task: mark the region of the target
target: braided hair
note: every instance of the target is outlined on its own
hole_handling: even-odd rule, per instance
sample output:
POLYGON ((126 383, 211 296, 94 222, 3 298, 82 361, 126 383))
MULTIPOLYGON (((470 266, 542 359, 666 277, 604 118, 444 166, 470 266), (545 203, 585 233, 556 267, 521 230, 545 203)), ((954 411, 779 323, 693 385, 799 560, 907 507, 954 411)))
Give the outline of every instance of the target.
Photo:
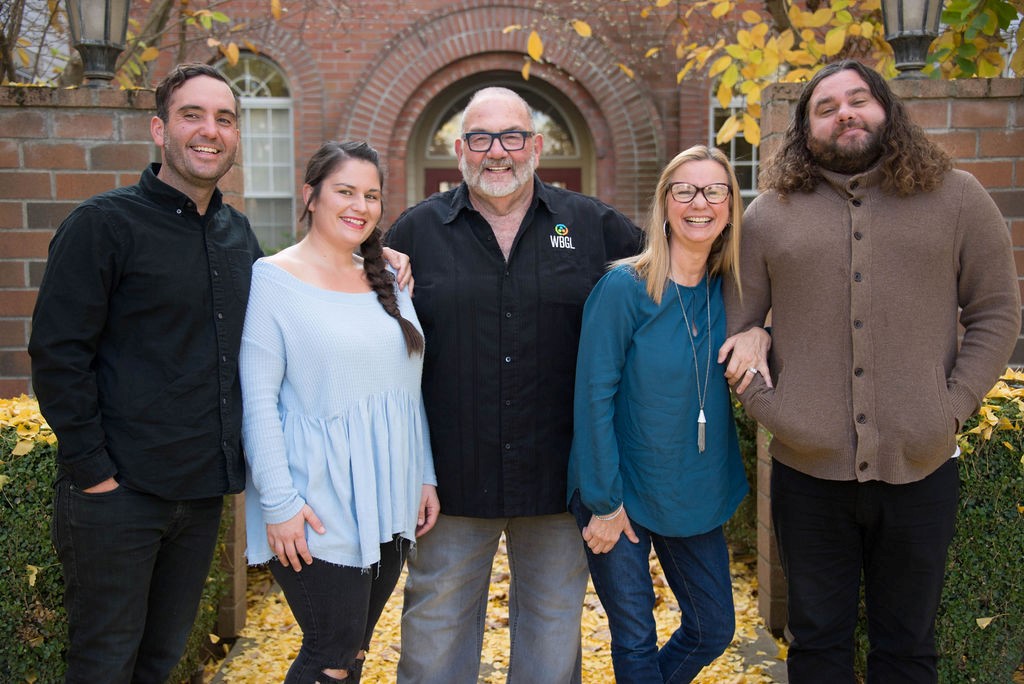
MULTIPOLYGON (((417 353, 422 354, 424 349, 424 338, 412 322, 402 316, 397 301, 394 275, 387 270, 383 254, 382 231, 379 225, 374 227, 370 235, 362 244, 360 250, 363 260, 364 272, 384 311, 398 321, 402 331, 407 351, 410 356, 417 353)), ((322 182, 342 164, 351 159, 355 159, 369 162, 377 169, 381 187, 384 185, 383 172, 377 151, 364 141, 350 141, 340 142, 330 141, 324 143, 310 159, 306 170, 304 183, 313 188, 300 220, 305 221, 308 232, 312 222, 312 213, 308 207, 319 196, 322 182)))

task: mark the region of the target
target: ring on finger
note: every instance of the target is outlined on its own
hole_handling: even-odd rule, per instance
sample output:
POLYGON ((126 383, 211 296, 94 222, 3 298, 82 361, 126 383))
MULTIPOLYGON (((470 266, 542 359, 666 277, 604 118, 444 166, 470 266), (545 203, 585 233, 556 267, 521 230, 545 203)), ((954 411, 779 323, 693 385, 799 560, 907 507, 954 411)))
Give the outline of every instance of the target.
POLYGON ((753 375, 758 375, 760 372, 758 368, 754 367, 748 367, 747 372, 752 374, 753 375))

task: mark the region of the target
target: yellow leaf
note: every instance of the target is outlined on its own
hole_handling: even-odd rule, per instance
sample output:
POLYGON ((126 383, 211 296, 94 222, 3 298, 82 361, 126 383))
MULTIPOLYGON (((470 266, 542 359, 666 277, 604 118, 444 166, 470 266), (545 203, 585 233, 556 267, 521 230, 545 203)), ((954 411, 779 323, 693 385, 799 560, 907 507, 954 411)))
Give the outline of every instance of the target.
POLYGON ((233 66, 237 65, 240 55, 239 49, 236 43, 230 42, 222 51, 225 55, 230 65, 233 66))
POLYGON ((207 46, 212 48, 215 47, 219 47, 222 43, 217 39, 212 37, 208 37, 206 41, 207 46))
POLYGON ((841 26, 829 30, 826 37, 824 45, 824 51, 827 56, 833 56, 839 53, 842 49, 845 43, 846 37, 846 26, 841 26))
POLYGON ((525 80, 529 80, 530 68, 532 63, 528 58, 525 62, 523 67, 521 71, 522 78, 525 80))
POLYGON ((618 65, 625 74, 630 80, 634 79, 634 74, 633 70, 626 65, 622 63, 618 63, 618 65))
POLYGON ((656 6, 660 8, 666 6, 672 2, 672 0, 657 0, 656 2, 656 6))
POLYGON ((271 0, 271 14, 275 20, 280 20, 282 13, 282 9, 280 0, 271 0))
POLYGON ((151 46, 143 51, 140 55, 139 59, 144 62, 154 61, 159 55, 160 52, 158 48, 151 46))
POLYGON ((748 61, 748 50, 743 47, 742 45, 732 44, 725 47, 726 52, 734 58, 740 61, 748 61))
POLYGON ((716 144, 722 144, 731 141, 735 136, 739 130, 740 122, 737 116, 733 115, 728 118, 716 134, 716 144))
POLYGON ((28 66, 31 62, 28 52, 24 49, 20 47, 16 48, 19 59, 23 66, 28 66))
POLYGON ((747 142, 754 146, 759 146, 761 137, 761 130, 758 121, 747 113, 743 113, 743 135, 747 142))
POLYGON ((979 77, 984 78, 994 78, 999 76, 1003 70, 1002 59, 999 57, 999 64, 993 64, 989 59, 981 59, 977 60, 977 72, 979 77))
POLYGON ((728 55, 723 55, 714 61, 708 71, 708 77, 713 78, 726 69, 733 62, 733 58, 728 55))
POLYGON ((527 45, 527 51, 530 57, 535 61, 539 62, 543 54, 543 43, 538 33, 534 30, 530 34, 527 45))
POLYGON ((869 40, 873 37, 875 33, 876 25, 872 22, 864 21, 859 24, 860 29, 860 33, 861 37, 869 40))
POLYGON ((988 627, 991 623, 998 616, 989 617, 977 618, 976 621, 977 624, 980 629, 984 629, 988 627))
POLYGON ((755 46, 763 49, 766 44, 766 37, 769 29, 767 23, 763 23, 754 27, 751 31, 751 35, 755 46))
POLYGON ((217 634, 209 633, 208 637, 211 643, 216 644, 220 642, 220 638, 217 634))
POLYGON ((19 441, 11 451, 12 456, 22 456, 31 452, 34 446, 34 442, 30 441, 19 441))
POLYGON ((829 8, 825 7, 817 10, 811 16, 808 22, 807 26, 813 28, 821 27, 827 24, 833 17, 833 11, 829 8))
POLYGON ((677 73, 676 78, 677 84, 681 83, 685 76, 690 71, 694 64, 693 60, 691 60, 677 73))
POLYGON ((0 475, 0 490, 2 490, 5 485, 10 481, 10 477, 5 475, 0 475))
POLYGON ((754 45, 750 31, 744 30, 739 30, 736 37, 738 45, 748 50, 754 47, 754 45))
POLYGON ((742 13, 742 18, 746 23, 753 24, 760 24, 763 20, 760 14, 752 10, 747 10, 742 13))
POLYGON ((577 34, 585 38, 592 36, 592 31, 590 25, 586 22, 579 20, 573 20, 571 23, 577 34))
POLYGON ((260 52, 255 44, 248 40, 244 40, 243 44, 248 48, 246 49, 252 52, 257 53, 260 52))
POLYGON ((644 56, 645 58, 649 58, 659 53, 660 52, 660 48, 654 47, 656 48, 652 48, 648 49, 644 56))
POLYGON ((724 82, 721 82, 717 92, 717 98, 720 106, 725 109, 730 107, 733 95, 732 87, 724 82))
POLYGON ((30 587, 34 587, 39 570, 39 567, 32 565, 26 565, 28 584, 30 587))
POLYGON ((736 83, 739 77, 739 71, 735 64, 729 66, 723 74, 722 79, 722 83, 728 86, 731 90, 736 83))
POLYGON ((523 28, 523 26, 519 24, 514 24, 506 26, 502 29, 502 34, 507 34, 514 31, 519 30, 523 28))
POLYGON ((725 0, 717 3, 712 10, 712 17, 718 19, 722 17, 730 11, 733 7, 733 3, 729 0, 725 0))

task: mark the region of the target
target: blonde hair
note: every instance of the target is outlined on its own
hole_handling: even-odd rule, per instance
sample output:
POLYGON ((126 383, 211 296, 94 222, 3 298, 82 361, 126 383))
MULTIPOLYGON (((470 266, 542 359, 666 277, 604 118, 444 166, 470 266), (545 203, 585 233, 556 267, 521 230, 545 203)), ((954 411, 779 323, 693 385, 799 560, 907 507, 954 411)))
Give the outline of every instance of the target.
POLYGON ((708 259, 708 275, 732 276, 736 287, 740 291, 740 279, 738 268, 743 205, 739 185, 728 157, 719 149, 696 144, 675 156, 662 171, 651 203, 648 220, 643 227, 645 238, 644 248, 640 254, 616 262, 612 265, 631 265, 645 282, 647 293, 655 303, 660 304, 670 273, 670 259, 669 240, 665 230, 666 210, 672 176, 679 167, 689 162, 710 160, 719 163, 727 172, 731 191, 730 210, 730 221, 713 244, 708 259))

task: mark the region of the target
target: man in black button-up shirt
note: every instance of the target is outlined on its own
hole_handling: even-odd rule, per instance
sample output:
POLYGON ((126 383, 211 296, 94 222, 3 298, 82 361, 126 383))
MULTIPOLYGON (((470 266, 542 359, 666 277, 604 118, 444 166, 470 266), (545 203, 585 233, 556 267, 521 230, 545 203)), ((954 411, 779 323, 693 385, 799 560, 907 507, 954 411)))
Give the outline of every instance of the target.
POLYGON ((97 195, 76 208, 55 233, 36 306, 30 345, 34 387, 43 413, 59 439, 53 537, 64 569, 69 630, 67 682, 163 682, 179 659, 194 618, 215 545, 223 495, 244 489, 245 474, 240 445, 241 405, 237 358, 253 260, 262 254, 245 216, 224 203, 216 184, 234 163, 239 141, 236 100, 227 82, 210 67, 194 65, 175 69, 157 90, 157 112, 150 129, 163 161, 148 167, 138 184, 97 195))
POLYGON ((401 216, 388 234, 389 245, 410 255, 416 278, 415 305, 427 339, 423 386, 430 427, 442 514, 433 533, 421 539, 410 562, 403 621, 399 682, 461 684, 476 683, 491 561, 504 532, 511 562, 510 622, 513 641, 508 681, 537 684, 579 681, 579 619, 586 585, 586 563, 578 528, 566 511, 566 469, 572 434, 572 397, 582 309, 591 287, 602 276, 609 261, 636 253, 640 231, 617 211, 592 198, 546 185, 533 175, 542 149, 542 136, 534 131, 529 106, 511 90, 490 87, 477 93, 467 107, 455 149, 465 181, 458 188, 427 199, 401 216))

